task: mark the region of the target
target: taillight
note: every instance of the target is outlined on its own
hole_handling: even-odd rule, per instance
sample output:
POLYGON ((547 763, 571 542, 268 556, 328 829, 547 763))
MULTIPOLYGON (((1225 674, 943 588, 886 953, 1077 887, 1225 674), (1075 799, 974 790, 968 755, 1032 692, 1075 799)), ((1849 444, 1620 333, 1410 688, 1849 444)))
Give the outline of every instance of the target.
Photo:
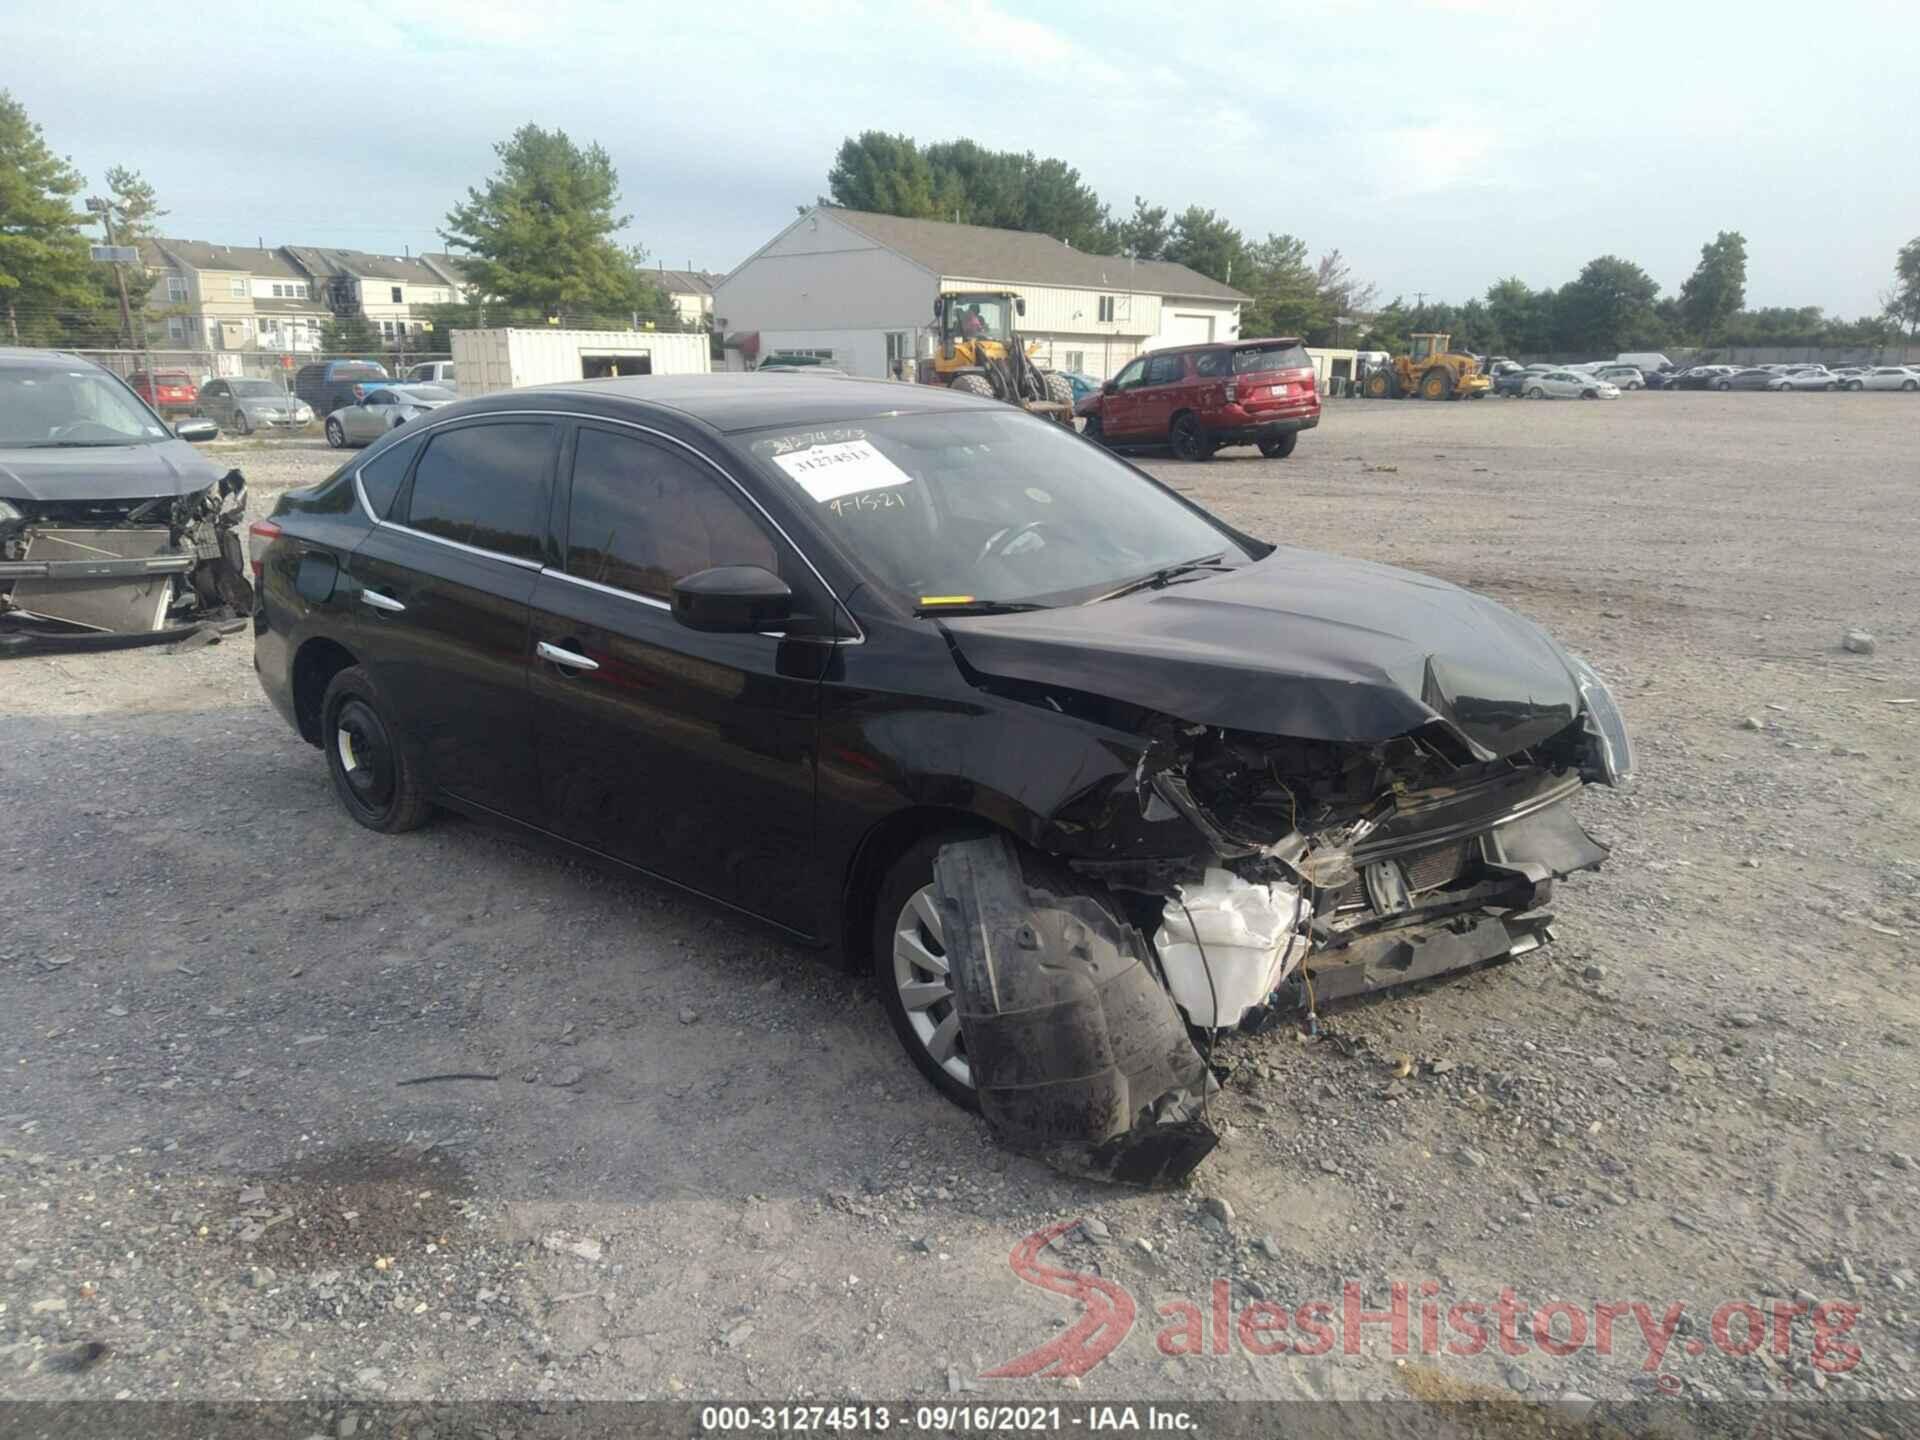
POLYGON ((256 587, 262 582, 265 553, 272 542, 281 536, 283 530, 271 520, 261 519, 251 523, 248 528, 248 545, 249 561, 256 587))

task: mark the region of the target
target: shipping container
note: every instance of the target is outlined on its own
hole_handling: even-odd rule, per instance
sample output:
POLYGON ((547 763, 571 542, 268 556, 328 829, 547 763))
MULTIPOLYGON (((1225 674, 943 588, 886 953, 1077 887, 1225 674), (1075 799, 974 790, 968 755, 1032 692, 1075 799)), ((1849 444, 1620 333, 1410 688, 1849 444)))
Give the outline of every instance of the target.
POLYGON ((710 337, 704 333, 503 328, 482 330, 455 329, 451 333, 451 349, 460 395, 470 397, 516 388, 632 375, 708 373, 711 369, 710 337))

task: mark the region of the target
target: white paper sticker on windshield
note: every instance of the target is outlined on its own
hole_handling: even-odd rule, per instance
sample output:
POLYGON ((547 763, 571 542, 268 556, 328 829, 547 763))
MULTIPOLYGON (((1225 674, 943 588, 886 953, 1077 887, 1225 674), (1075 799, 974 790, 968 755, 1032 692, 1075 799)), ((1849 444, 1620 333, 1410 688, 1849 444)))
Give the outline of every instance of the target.
POLYGON ((910 483, 913 479, 867 441, 858 440, 814 446, 802 451, 772 457, 774 462, 794 478, 816 502, 825 503, 841 497, 865 491, 910 483))

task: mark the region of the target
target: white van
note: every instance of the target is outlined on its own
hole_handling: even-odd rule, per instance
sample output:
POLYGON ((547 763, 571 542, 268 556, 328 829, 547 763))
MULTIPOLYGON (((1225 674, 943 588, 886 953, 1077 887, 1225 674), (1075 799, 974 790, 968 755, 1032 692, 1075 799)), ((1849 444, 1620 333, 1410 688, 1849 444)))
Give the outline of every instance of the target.
POLYGON ((1615 357, 1614 364, 1632 366, 1645 374, 1672 368, 1672 363, 1664 354, 1657 352, 1627 352, 1619 354, 1615 357))

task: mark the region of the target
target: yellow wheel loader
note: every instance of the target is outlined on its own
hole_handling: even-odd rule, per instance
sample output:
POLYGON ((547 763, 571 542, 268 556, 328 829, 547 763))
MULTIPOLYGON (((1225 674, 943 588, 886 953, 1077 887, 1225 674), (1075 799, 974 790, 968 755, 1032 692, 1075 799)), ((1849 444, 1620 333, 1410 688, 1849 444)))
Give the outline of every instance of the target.
POLYGON ((1410 336, 1410 350, 1371 370, 1364 379, 1363 392, 1367 398, 1417 398, 1436 400, 1479 398, 1491 391, 1491 378, 1479 373, 1474 356, 1450 351, 1451 335, 1444 333, 1421 333, 1410 336))
POLYGON ((1025 299, 1009 292, 947 292, 936 297, 934 309, 938 343, 932 356, 918 361, 918 383, 936 385, 1002 400, 1070 427, 1073 422, 1072 388, 1063 375, 1038 367, 1031 356, 1036 347, 1020 339, 1016 317, 1025 313, 1025 299))

